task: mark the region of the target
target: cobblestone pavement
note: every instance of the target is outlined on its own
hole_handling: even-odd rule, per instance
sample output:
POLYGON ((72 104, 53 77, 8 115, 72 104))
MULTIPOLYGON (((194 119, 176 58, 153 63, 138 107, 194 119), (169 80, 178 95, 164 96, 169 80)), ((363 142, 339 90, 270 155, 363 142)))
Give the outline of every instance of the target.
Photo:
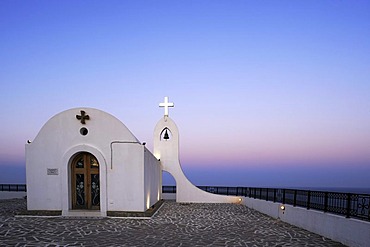
POLYGON ((264 215, 242 205, 230 204, 179 204, 167 200, 152 219, 96 218, 71 218, 55 217, 51 218, 33 217, 14 217, 15 212, 26 209, 26 201, 22 199, 15 199, 11 200, 0 200, 0 246, 317 246, 344 246, 338 243, 264 215))

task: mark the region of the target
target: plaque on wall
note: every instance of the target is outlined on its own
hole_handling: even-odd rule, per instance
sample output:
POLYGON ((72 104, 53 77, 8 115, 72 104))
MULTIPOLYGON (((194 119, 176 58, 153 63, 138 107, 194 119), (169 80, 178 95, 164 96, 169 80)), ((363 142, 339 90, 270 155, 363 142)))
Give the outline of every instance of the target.
POLYGON ((47 175, 58 175, 59 173, 58 169, 56 168, 47 168, 47 175))

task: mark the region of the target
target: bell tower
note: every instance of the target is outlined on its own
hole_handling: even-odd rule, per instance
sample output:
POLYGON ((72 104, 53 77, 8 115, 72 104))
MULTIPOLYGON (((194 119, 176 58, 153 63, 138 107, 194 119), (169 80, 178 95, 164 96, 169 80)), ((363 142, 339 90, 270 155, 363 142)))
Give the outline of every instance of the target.
POLYGON ((160 162, 162 170, 170 173, 174 178, 176 182, 176 202, 195 202, 202 203, 200 202, 219 203, 240 203, 241 198, 233 196, 227 196, 212 194, 199 189, 190 182, 185 175, 182 169, 179 158, 179 130, 175 123, 169 116, 168 107, 174 107, 174 103, 168 103, 168 97, 165 97, 164 102, 159 104, 160 107, 164 107, 165 109, 164 117, 159 120, 154 131, 154 155, 160 162))

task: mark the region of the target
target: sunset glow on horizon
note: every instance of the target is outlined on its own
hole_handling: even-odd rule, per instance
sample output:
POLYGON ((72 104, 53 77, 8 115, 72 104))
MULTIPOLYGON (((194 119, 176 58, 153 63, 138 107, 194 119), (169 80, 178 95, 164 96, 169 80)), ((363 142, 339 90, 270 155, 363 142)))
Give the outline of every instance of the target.
POLYGON ((366 1, 302 1, 296 2, 252 1, 107 1, 6 1, 0 1, 0 68, 1 94, 0 183, 24 182, 25 157, 24 146, 27 140, 33 140, 44 124, 53 116, 67 109, 78 107, 92 107, 108 112, 124 123, 141 142, 146 142, 149 149, 153 150, 153 131, 157 122, 163 115, 163 109, 158 106, 166 95, 176 106, 169 109, 169 116, 176 122, 180 132, 180 153, 181 163, 187 175, 195 184, 255 186, 325 186, 370 187, 370 180, 363 177, 370 172, 370 3, 366 1))

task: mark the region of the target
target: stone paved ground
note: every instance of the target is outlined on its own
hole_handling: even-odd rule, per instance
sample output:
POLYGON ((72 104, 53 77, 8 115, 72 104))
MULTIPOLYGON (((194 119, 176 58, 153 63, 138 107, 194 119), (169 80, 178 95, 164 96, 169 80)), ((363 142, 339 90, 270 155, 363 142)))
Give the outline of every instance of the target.
POLYGON ((149 220, 105 218, 69 218, 57 217, 51 218, 29 217, 14 217, 15 212, 26 209, 26 201, 22 199, 0 200, 0 246, 316 246, 344 246, 338 243, 272 218, 250 209, 242 205, 230 204, 178 204, 167 200, 154 217, 149 220))

